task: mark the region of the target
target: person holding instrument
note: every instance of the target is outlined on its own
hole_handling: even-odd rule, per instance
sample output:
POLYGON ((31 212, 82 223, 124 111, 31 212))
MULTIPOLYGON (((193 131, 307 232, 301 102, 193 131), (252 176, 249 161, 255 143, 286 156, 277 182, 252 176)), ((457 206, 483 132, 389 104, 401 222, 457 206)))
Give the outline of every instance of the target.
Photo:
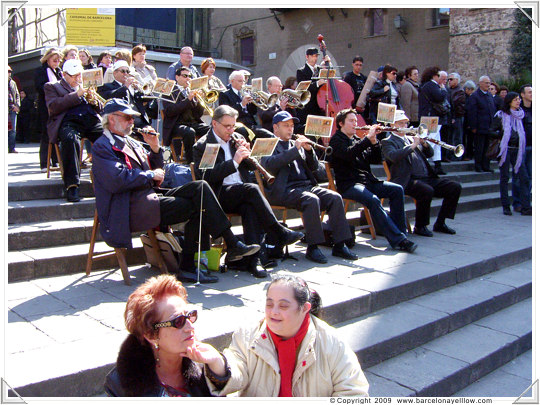
POLYGON ((184 146, 184 151, 187 162, 193 162, 193 147, 196 137, 201 137, 209 131, 210 127, 202 122, 201 117, 204 113, 204 108, 198 101, 196 95, 197 90, 190 90, 191 74, 189 69, 185 67, 181 67, 176 72, 175 77, 178 85, 171 94, 170 98, 177 101, 174 103, 164 102, 163 137, 163 144, 168 147, 174 140, 174 138, 180 138, 184 146))
POLYGON ((299 119, 292 117, 286 110, 276 114, 273 119, 274 134, 280 139, 272 155, 261 159, 261 164, 277 178, 267 194, 271 204, 281 205, 301 211, 306 233, 306 241, 308 245, 306 253, 306 258, 317 263, 326 263, 327 259, 317 245, 324 243, 325 239, 320 215, 321 209, 328 213, 330 226, 334 243, 332 255, 355 261, 357 256, 352 253, 344 242, 352 237, 345 213, 342 199, 339 194, 331 190, 319 187, 312 172, 318 168, 318 160, 312 146, 313 142, 302 135, 297 136, 296 141, 291 140, 294 129, 294 124, 299 119))
MULTIPOLYGON (((194 157, 196 178, 208 181, 218 198, 223 210, 227 213, 235 213, 241 215, 245 243, 252 243, 261 244, 262 238, 262 233, 269 233, 284 246, 294 243, 303 237, 302 233, 289 230, 278 222, 269 204, 256 184, 251 183, 251 178, 250 170, 254 169, 249 159, 250 153, 249 144, 238 134, 234 132, 238 112, 232 107, 225 105, 221 105, 214 112, 211 130, 194 145, 194 157), (207 144, 220 144, 220 149, 214 167, 203 172, 198 169, 207 144)), ((247 259, 246 268, 254 277, 263 278, 267 276, 267 272, 259 266, 259 257, 254 256, 252 261, 247 259)))
POLYGON ((345 198, 355 200, 368 207, 370 213, 376 226, 386 237, 392 248, 413 253, 418 246, 414 243, 407 239, 403 189, 400 185, 385 181, 381 181, 372 174, 370 164, 380 164, 382 159, 381 147, 376 135, 381 128, 378 124, 371 127, 362 139, 356 135, 357 116, 354 109, 347 109, 338 113, 336 120, 339 129, 331 138, 330 145, 333 149, 330 161, 335 174, 335 181, 338 192, 345 198), (390 215, 388 215, 382 206, 379 198, 390 198, 390 215))
MULTIPOLYGON (((163 161, 163 150, 160 145, 159 138, 149 130, 141 132, 144 140, 150 147, 149 152, 138 142, 130 137, 133 127, 134 118, 138 113, 128 103, 121 99, 113 99, 108 101, 104 108, 103 117, 104 134, 93 144, 93 166, 96 206, 100 222, 100 230, 104 240, 110 247, 131 248, 131 233, 151 229, 159 226, 162 231, 166 231, 168 226, 187 221, 184 234, 185 238, 180 265, 177 276, 183 281, 197 281, 197 269, 194 263, 194 256, 198 249, 197 244, 199 236, 199 217, 203 211, 201 232, 216 237, 222 236, 229 247, 227 255, 228 259, 234 261, 258 252, 259 246, 255 245, 245 246, 230 230, 231 225, 219 204, 211 188, 203 181, 194 181, 168 191, 161 195, 157 194, 153 187, 159 187, 164 178, 163 161)), ((200 283, 218 282, 218 278, 201 270, 199 276, 200 283)), ((200 238, 203 244, 208 242, 207 238, 200 238)), ((205 250, 209 249, 209 245, 201 247, 205 250)))
MULTIPOLYGON (((406 195, 416 198, 416 216, 414 233, 421 236, 432 237, 433 233, 426 227, 429 223, 431 202, 433 197, 442 197, 443 201, 433 228, 434 231, 453 235, 457 232, 446 225, 445 220, 454 218, 462 187, 458 182, 439 178, 427 159, 433 155, 433 149, 428 141, 423 139, 416 135, 411 138, 396 130, 381 142, 383 155, 390 167, 391 176, 390 181, 402 186, 406 195)), ((409 119, 402 110, 396 110, 394 127, 406 129, 409 119)))

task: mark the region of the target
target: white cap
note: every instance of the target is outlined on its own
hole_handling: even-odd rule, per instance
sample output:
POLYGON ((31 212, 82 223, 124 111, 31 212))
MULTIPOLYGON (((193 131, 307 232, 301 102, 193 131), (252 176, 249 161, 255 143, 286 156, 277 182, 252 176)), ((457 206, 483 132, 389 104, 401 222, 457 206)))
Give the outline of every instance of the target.
POLYGON ((397 110, 396 109, 395 114, 394 122, 396 122, 400 121, 405 120, 409 121, 409 118, 408 118, 403 110, 397 110))
POLYGON ((82 65, 80 60, 76 59, 72 59, 65 61, 65 62, 63 66, 63 72, 65 72, 71 76, 77 75, 78 74, 84 71, 84 69, 82 65))
POLYGON ((113 67, 113 71, 115 71, 120 68, 122 67, 126 67, 126 68, 130 69, 130 67, 128 63, 124 60, 118 60, 114 63, 113 67))

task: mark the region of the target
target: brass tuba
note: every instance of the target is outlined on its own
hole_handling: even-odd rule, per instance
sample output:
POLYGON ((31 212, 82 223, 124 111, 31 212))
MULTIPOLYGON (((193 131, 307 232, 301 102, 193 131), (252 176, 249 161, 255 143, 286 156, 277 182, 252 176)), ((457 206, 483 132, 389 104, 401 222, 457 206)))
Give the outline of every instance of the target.
POLYGON ((285 89, 279 94, 279 98, 287 98, 287 106, 291 108, 298 108, 300 109, 305 107, 309 103, 312 94, 308 91, 297 91, 290 89, 285 89))

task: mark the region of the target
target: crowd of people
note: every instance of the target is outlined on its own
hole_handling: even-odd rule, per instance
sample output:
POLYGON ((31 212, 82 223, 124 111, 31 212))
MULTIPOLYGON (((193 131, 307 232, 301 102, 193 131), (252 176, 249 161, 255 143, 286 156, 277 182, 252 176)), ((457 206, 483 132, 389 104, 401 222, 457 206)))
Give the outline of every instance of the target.
MULTIPOLYGON (((41 130, 40 163, 42 171, 57 164, 55 152, 47 162, 50 144, 59 144, 66 201, 79 202, 82 138, 91 157, 96 204, 102 237, 108 245, 117 248, 132 247, 132 233, 155 228, 167 233, 171 225, 184 223, 181 258, 175 275, 150 278, 129 297, 125 314, 129 336, 121 347, 116 368, 108 375, 106 390, 112 396, 211 396, 237 392, 243 396, 306 396, 367 395, 369 387, 354 353, 319 316, 321 298, 300 278, 285 276, 273 277, 266 294, 265 318, 259 324, 239 329, 224 354, 196 339, 193 327, 199 313, 189 307, 183 282, 217 283, 218 277, 195 265, 196 252, 210 249, 210 238, 223 238, 226 245, 225 265, 263 279, 284 248, 301 240, 307 245, 305 258, 320 265, 328 261, 319 245, 331 244, 331 255, 353 261, 359 258, 354 252, 354 231, 347 222, 343 199, 355 200, 367 208, 377 231, 385 237, 392 249, 413 254, 418 245, 408 237, 403 197, 410 196, 416 203, 414 234, 433 238, 434 233, 457 234, 446 222, 455 217, 462 185, 445 177, 442 162, 473 159, 476 172, 491 172, 490 159, 498 160, 503 215, 512 215, 511 205, 522 215, 531 215, 532 141, 532 86, 527 84, 516 93, 493 82, 487 75, 461 85, 461 74, 444 72, 437 66, 429 66, 421 73, 415 65, 400 71, 390 64, 379 67, 376 78, 362 74, 363 57, 355 56, 342 81, 349 86, 353 101, 335 115, 335 128, 329 141, 333 153, 330 157, 305 130, 308 115, 326 115, 317 102, 317 92, 330 81, 318 75, 322 67, 330 67, 328 56, 318 65, 319 49, 307 48, 305 65, 283 84, 277 75, 267 78, 265 91, 253 90, 247 70, 232 71, 225 86, 215 74, 217 62, 207 57, 199 70, 193 64, 193 48, 181 48, 178 61, 170 65, 165 78, 175 82, 171 92, 155 97, 152 90, 159 79, 155 68, 146 62, 146 48, 143 44, 114 52, 101 52, 95 64, 89 51, 72 46, 47 49, 35 73, 38 119, 41 130), (195 180, 171 189, 160 188, 165 179, 164 150, 173 146, 178 163, 192 163, 195 180), (290 230, 276 218, 271 206, 294 208, 302 213, 304 232, 290 230), (257 162, 249 155, 256 139, 278 138, 272 152, 257 162), (377 123, 379 103, 396 105, 391 129, 377 123), (96 88, 81 85, 84 70, 102 69, 103 84, 96 88), (438 126, 429 134, 434 143, 416 131, 424 117, 438 117, 438 126), (325 159, 331 166, 337 190, 320 186, 325 159), (241 216, 244 238, 232 234, 228 213, 241 216), (374 176, 370 165, 384 162, 388 169, 388 179, 383 181, 374 176), (443 198, 432 230, 429 226, 432 197, 443 198), (457 156, 439 145, 441 140, 450 145, 465 144, 465 156, 457 156), (263 170, 273 177, 262 188, 255 182, 254 172, 263 170), (200 167, 208 150, 217 147, 213 167, 200 167), (193 78, 208 77, 207 88, 191 89, 193 78), (156 132, 156 119, 163 119, 163 136, 156 132), (300 82, 308 82, 304 90, 294 91, 300 82), (512 201, 507 186, 512 172, 512 201), (382 200, 389 200, 389 211, 382 207, 382 200), (216 99, 207 97, 212 92, 220 94, 216 99), (323 211, 329 220, 323 224, 323 211)), ((28 120, 20 119, 34 104, 17 87, 8 66, 8 151, 15 154, 16 131, 20 126, 24 141, 29 138, 28 120)))

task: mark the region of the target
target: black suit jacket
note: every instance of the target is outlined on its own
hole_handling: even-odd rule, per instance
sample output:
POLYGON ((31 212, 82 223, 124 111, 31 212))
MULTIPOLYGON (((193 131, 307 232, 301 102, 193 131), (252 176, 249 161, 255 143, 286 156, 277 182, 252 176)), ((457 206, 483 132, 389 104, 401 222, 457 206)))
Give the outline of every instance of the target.
MULTIPOLYGON (((47 72, 48 65, 46 62, 36 69, 34 77, 34 81, 35 89, 38 95, 38 112, 40 119, 48 119, 48 111, 45 99, 45 95, 44 88, 45 83, 49 82, 49 78, 47 72)), ((62 80, 62 72, 58 67, 54 72, 54 73, 58 80, 62 80)))
MULTIPOLYGON (((213 169, 207 169, 204 175, 204 180, 207 181, 214 191, 218 198, 225 178, 237 171, 235 167, 233 159, 225 160, 225 153, 221 147, 220 149, 213 169)), ((203 172, 199 170, 199 165, 205 150, 207 144, 218 144, 217 136, 214 133, 212 128, 208 133, 199 139, 193 147, 193 157, 195 169, 195 174, 197 179, 202 179, 203 172)), ((238 166, 238 171, 243 182, 248 184, 252 179, 250 172, 252 168, 246 159, 238 166)), ((236 153, 236 147, 230 141, 231 157, 236 153)), ((240 133, 236 135, 241 137, 240 133)))
POLYGON ((191 101, 186 97, 185 92, 180 92, 180 88, 176 87, 169 98, 176 99, 176 103, 164 102, 163 135, 163 145, 170 145, 172 132, 175 125, 177 124, 191 126, 189 124, 202 123, 201 117, 204 113, 204 109, 201 105, 197 103, 195 98, 191 101))
POLYGON ((372 144, 370 140, 366 137, 362 139, 355 135, 352 139, 339 130, 331 137, 329 145, 333 148, 333 153, 329 156, 334 173, 336 185, 338 192, 342 194, 351 187, 358 183, 365 185, 369 182, 379 182, 379 180, 372 174, 370 164, 377 164, 381 163, 382 157, 380 143, 372 144))
POLYGON ((220 93, 219 98, 219 105, 228 105, 232 107, 238 111, 239 115, 237 121, 242 123, 252 129, 256 126, 256 121, 254 116, 257 112, 257 107, 252 103, 247 104, 245 109, 241 104, 242 98, 236 94, 232 88, 230 88, 226 91, 220 93))
MULTIPOLYGON (((412 172, 412 161, 410 155, 415 152, 410 145, 406 146, 404 141, 399 136, 392 134, 381 141, 383 155, 390 168, 391 176, 390 181, 401 185, 405 189, 410 180, 412 172)), ((428 142, 425 147, 419 145, 418 147, 421 152, 420 154, 427 166, 429 175, 431 177, 438 178, 427 159, 433 156, 433 149, 428 142)))
POLYGON ((102 86, 98 87, 97 92, 105 99, 118 98, 123 99, 129 103, 133 108, 141 114, 141 116, 135 119, 135 127, 150 125, 151 121, 147 114, 143 103, 151 100, 152 99, 145 98, 142 93, 136 91, 133 97, 126 86, 120 84, 114 79, 113 82, 107 83, 102 86))
POLYGON ((467 104, 467 114, 469 126, 472 129, 476 129, 478 134, 486 135, 489 134, 491 125, 496 109, 495 103, 493 97, 490 92, 484 93, 478 88, 469 98, 467 104))
MULTIPOLYGON (((433 103, 439 103, 443 102, 446 97, 447 92, 442 90, 439 85, 431 80, 426 82, 420 86, 419 94, 418 98, 419 102, 419 120, 421 116, 435 116, 437 115, 433 108, 433 103)), ((440 121, 439 124, 443 124, 440 121)))
POLYGON ((312 78, 313 76, 317 77, 320 71, 319 67, 315 67, 315 72, 314 74, 306 62, 303 68, 297 70, 296 77, 298 83, 309 80, 312 82, 307 90, 311 93, 311 97, 309 103, 302 109, 298 110, 298 116, 303 124, 308 114, 315 115, 324 115, 323 111, 319 107, 317 103, 317 95, 319 88, 317 85, 317 80, 312 78))
POLYGON ((302 158, 299 151, 294 145, 294 140, 286 143, 279 141, 272 155, 261 158, 261 163, 270 173, 276 177, 274 183, 267 190, 268 200, 272 203, 277 205, 281 204, 284 199, 285 195, 289 190, 288 184, 288 180, 292 162, 296 160, 298 164, 303 166, 312 185, 316 186, 317 182, 312 172, 318 169, 318 162, 317 157, 313 150, 309 151, 305 151, 305 158, 302 158))

